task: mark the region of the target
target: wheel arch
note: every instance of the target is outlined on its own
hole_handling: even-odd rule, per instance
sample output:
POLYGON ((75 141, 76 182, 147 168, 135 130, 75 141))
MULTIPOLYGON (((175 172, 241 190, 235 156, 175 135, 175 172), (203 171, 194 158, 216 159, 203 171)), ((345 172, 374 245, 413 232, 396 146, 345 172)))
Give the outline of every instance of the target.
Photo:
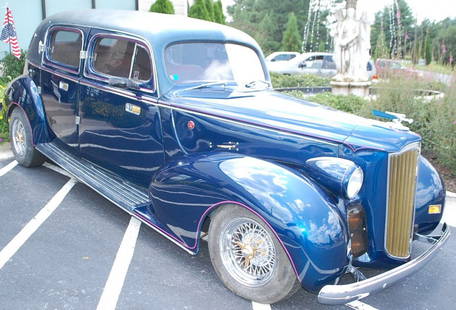
POLYGON ((44 107, 43 101, 38 88, 33 80, 28 76, 24 75, 13 80, 6 91, 5 100, 8 107, 7 117, 10 117, 13 111, 17 108, 21 109, 28 121, 32 134, 32 141, 33 145, 48 142, 52 140, 54 136, 48 125, 44 107))
POLYGON ((222 207, 233 204, 246 208, 263 220, 274 233, 286 252, 302 285, 309 290, 315 290, 337 278, 343 271, 348 262, 347 253, 348 237, 345 223, 338 208, 325 192, 320 189, 314 182, 297 171, 273 162, 238 154, 220 152, 216 153, 191 155, 169 164, 156 174, 149 188, 149 192, 153 202, 150 212, 170 236, 196 255, 199 250, 201 233, 208 220, 222 207))

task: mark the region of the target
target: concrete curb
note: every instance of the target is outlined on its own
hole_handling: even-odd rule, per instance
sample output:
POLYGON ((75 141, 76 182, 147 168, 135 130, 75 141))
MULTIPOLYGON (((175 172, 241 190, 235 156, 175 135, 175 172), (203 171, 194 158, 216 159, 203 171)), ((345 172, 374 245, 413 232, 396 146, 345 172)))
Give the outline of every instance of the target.
POLYGON ((454 193, 447 191, 446 193, 447 197, 452 198, 456 198, 456 193, 454 193))

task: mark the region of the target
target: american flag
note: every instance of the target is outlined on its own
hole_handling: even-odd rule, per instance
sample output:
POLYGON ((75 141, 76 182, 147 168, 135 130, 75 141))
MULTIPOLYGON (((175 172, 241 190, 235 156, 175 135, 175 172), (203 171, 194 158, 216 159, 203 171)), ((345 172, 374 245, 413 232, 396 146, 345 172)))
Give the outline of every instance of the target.
POLYGON ((20 48, 17 39, 12 12, 9 8, 6 8, 6 13, 4 21, 3 28, 1 32, 0 40, 4 40, 2 41, 10 44, 11 52, 15 57, 20 58, 21 54, 20 48))

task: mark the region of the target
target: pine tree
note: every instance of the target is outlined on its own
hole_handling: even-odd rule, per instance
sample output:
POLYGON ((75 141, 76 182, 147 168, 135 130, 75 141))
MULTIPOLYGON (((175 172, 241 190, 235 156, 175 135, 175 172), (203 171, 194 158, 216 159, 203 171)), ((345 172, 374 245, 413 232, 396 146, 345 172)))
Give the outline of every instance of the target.
POLYGON ((282 45, 282 49, 285 51, 292 51, 299 52, 301 49, 301 44, 302 44, 299 31, 298 29, 298 25, 296 16, 293 12, 289 14, 286 29, 283 35, 282 45))
POLYGON ((222 24, 226 24, 226 19, 223 10, 223 8, 221 0, 219 0, 214 3, 214 21, 217 23, 222 24))
POLYGON ((149 10, 151 12, 161 13, 168 14, 175 14, 174 8, 172 3, 168 0, 158 0, 153 4, 152 4, 149 10))
POLYGON ((431 64, 432 60, 432 47, 431 40, 428 34, 427 40, 426 38, 425 49, 425 55, 426 65, 427 65, 431 64))
POLYGON ((214 4, 212 0, 204 0, 204 3, 208 12, 210 20, 211 21, 215 21, 214 10, 214 4))
POLYGON ((271 17, 271 13, 268 12, 264 17, 260 23, 258 27, 258 31, 255 33, 254 37, 257 41, 266 55, 278 50, 280 48, 280 44, 277 44, 277 42, 270 40, 270 34, 274 32, 277 26, 273 22, 271 17))
POLYGON ((204 20, 211 21, 209 14, 205 5, 205 4, 204 0, 196 0, 192 6, 190 7, 188 16, 191 17, 204 20))
POLYGON ((386 38, 385 33, 383 27, 383 23, 382 21, 381 26, 381 27, 377 40, 374 53, 374 57, 375 59, 382 58, 388 58, 389 56, 389 50, 386 44, 386 38))

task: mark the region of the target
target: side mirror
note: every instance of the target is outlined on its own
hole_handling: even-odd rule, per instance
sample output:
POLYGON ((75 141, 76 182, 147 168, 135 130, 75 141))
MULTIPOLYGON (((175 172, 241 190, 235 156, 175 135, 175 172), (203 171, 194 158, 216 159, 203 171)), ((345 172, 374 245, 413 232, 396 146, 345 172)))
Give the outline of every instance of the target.
POLYGON ((272 62, 276 62, 276 59, 275 58, 270 61, 272 62))
POLYGON ((298 66, 300 69, 308 67, 307 66, 305 62, 303 62, 298 65, 298 66))

